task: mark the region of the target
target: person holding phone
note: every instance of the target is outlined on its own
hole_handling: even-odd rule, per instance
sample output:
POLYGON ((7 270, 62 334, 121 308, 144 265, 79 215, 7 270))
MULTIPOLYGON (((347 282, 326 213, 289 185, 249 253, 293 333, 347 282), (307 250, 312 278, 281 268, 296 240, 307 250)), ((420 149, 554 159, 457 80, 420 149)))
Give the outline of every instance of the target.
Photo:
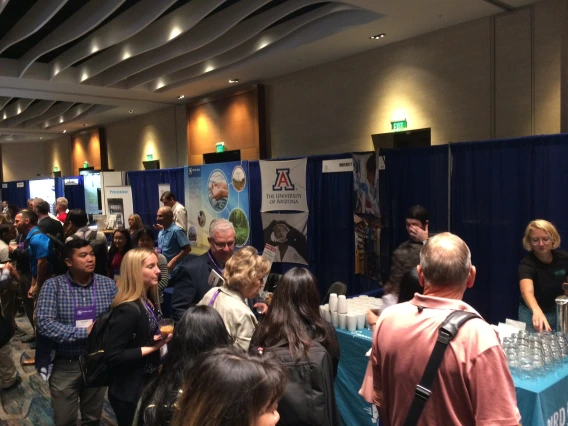
POLYGON ((523 240, 523 246, 529 253, 521 260, 518 270, 520 283, 521 297, 519 309, 519 320, 527 324, 527 331, 553 331, 557 328, 555 298, 568 292, 568 286, 565 281, 568 273, 568 252, 558 249, 561 241, 560 236, 553 224, 545 220, 538 219, 528 223, 523 240))

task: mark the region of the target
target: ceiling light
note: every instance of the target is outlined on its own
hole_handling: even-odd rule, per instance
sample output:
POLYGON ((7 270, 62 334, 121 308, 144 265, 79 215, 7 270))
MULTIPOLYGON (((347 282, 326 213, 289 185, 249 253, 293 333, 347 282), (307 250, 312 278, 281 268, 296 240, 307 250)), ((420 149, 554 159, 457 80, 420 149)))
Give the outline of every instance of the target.
POLYGON ((183 94, 181 95, 180 95, 176 98, 179 99, 184 99, 185 96, 183 94))
POLYGON ((68 130, 63 130, 64 135, 67 131, 68 130))
POLYGON ((135 111, 132 109, 128 111, 130 112, 128 113, 132 113, 135 111))
POLYGON ((229 83, 233 84, 234 83, 238 83, 239 81, 239 79, 231 79, 230 78, 229 83))
POLYGON ((44 138, 42 137, 38 138, 41 140, 44 138))
POLYGON ((87 124, 84 124, 81 126, 86 127, 87 127, 87 124))
POLYGON ((370 39, 377 40, 385 37, 386 35, 385 33, 381 33, 376 35, 370 36, 370 39))

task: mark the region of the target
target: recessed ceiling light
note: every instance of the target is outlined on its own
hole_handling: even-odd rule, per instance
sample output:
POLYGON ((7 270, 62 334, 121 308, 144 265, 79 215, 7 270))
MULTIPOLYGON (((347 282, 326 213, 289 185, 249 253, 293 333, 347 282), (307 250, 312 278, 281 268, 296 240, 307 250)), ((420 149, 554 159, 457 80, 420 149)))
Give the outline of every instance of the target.
POLYGON ((370 37, 370 39, 377 40, 385 37, 387 35, 384 33, 379 33, 381 34, 374 35, 370 37))
POLYGON ((67 131, 68 130, 63 130, 63 133, 66 133, 67 131))
POLYGON ((41 140, 44 138, 42 137, 38 138, 41 140))
POLYGON ((87 124, 83 124, 83 127, 87 127, 87 124))
POLYGON ((234 83, 238 83, 239 81, 239 79, 231 79, 230 78, 229 83, 233 84, 234 83))
POLYGON ((129 109, 129 113, 133 113, 135 111, 131 109, 130 111, 129 109))
POLYGON ((178 99, 182 99, 186 96, 183 95, 180 95, 176 98, 178 99))

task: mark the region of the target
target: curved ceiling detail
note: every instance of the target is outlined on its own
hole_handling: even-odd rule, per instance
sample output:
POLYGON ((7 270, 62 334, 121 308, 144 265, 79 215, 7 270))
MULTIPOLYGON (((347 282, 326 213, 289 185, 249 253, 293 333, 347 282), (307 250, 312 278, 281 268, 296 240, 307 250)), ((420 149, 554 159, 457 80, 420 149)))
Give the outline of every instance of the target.
POLYGON ((71 108, 75 104, 72 102, 60 102, 53 105, 44 113, 33 118, 27 120, 21 124, 21 128, 33 128, 37 125, 41 123, 60 116, 71 108))
POLYGON ((123 4, 125 0, 96 0, 98 1, 88 3, 40 42, 37 44, 19 59, 20 69, 20 76, 23 76, 29 67, 39 58, 43 55, 51 51, 80 37, 93 29, 119 8, 123 4), (76 24, 81 22, 81 25, 76 24))
POLYGON ((8 119, 0 121, 0 126, 8 128, 16 126, 25 121, 46 113, 49 109, 56 101, 39 101, 28 108, 22 113, 8 119))
MULTIPOLYGON (((52 78, 74 64, 106 48, 126 40, 145 28, 177 1, 175 0, 141 0, 116 18, 97 30, 62 54, 51 62, 52 68, 52 78)), ((80 77, 81 81, 85 80, 90 77, 84 74, 80 77)))
POLYGON ((179 40, 181 49, 168 49, 171 56, 175 51, 176 57, 170 59, 162 55, 162 62, 127 79, 121 87, 127 89, 142 85, 160 77, 187 67, 207 58, 224 52, 244 42, 279 20, 304 7, 321 2, 321 0, 293 0, 284 3, 265 12, 238 24, 232 28, 228 28, 226 33, 218 37, 215 31, 218 26, 211 25, 200 28, 195 27, 195 32, 179 40))
POLYGON ((126 60, 165 45, 170 41, 185 33, 225 1, 226 0, 194 0, 181 7, 177 11, 157 20, 129 39, 112 47, 90 59, 80 66, 79 74, 90 76, 82 82, 88 84, 90 79, 105 70, 126 60))
MULTIPOLYGON (((343 52, 354 43, 353 53, 378 46, 368 36, 382 27, 362 26, 385 17, 379 9, 392 10, 389 2, 371 2, 367 0, 11 0, 0 0, 0 21, 4 24, 0 31, 0 143, 8 139, 15 141, 37 140, 37 134, 44 134, 47 141, 53 134, 70 133, 82 130, 84 125, 102 125, 186 102, 190 97, 203 96, 229 87, 227 75, 240 78, 242 84, 262 81, 257 69, 271 69, 274 77, 285 63, 288 72, 326 61, 312 42, 345 31, 347 42, 342 43, 343 52), (312 56, 297 58, 294 48, 305 45, 302 51, 312 51, 312 56), (187 100, 177 99, 183 93, 187 100)), ((440 0, 420 0, 431 5, 440 0)))
POLYGON ((230 50, 225 53, 207 58, 196 64, 159 78, 149 83, 148 86, 151 91, 164 91, 171 90, 194 79, 204 76, 205 74, 224 69, 261 51, 276 43, 287 36, 305 26, 316 22, 321 18, 333 14, 337 14, 348 11, 360 10, 358 8, 345 4, 329 4, 294 19, 273 27, 268 30, 261 33, 244 43, 230 50))
POLYGON ((65 4, 68 0, 43 0, 34 4, 34 5, 23 18, 19 20, 13 28, 0 41, 0 53, 16 43, 28 37, 43 27, 65 4))
MULTIPOLYGON (((166 49, 158 49, 136 56, 136 60, 124 61, 101 74, 100 85, 110 86, 119 82, 134 74, 139 73, 152 67, 161 65, 170 59, 177 57, 200 47, 222 36, 251 13, 268 3, 271 0, 250 0, 246 2, 239 2, 201 21, 190 30, 169 42, 166 49)), ((302 0, 293 0, 289 3, 302 3, 302 0)), ((246 21, 251 23, 255 17, 246 21)))

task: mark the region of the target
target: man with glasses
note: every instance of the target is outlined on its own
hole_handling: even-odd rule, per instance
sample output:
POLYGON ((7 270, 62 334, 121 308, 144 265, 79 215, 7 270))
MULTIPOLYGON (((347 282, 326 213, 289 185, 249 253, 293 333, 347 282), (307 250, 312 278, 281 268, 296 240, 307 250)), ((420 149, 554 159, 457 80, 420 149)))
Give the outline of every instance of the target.
POLYGON ((234 228, 231 222, 225 219, 215 219, 210 224, 208 241, 210 248, 208 252, 181 266, 177 272, 170 277, 170 286, 174 287, 172 300, 171 315, 175 322, 180 320, 186 310, 190 307, 196 305, 211 288, 207 282, 213 270, 222 277, 225 264, 231 257, 234 252, 236 238, 234 228))
POLYGON ((161 207, 157 213, 157 223, 162 226, 162 230, 158 233, 158 247, 160 251, 165 257, 168 262, 168 270, 171 275, 180 267, 182 261, 191 251, 191 247, 188 239, 184 231, 178 226, 173 223, 173 210, 169 207, 161 207))

